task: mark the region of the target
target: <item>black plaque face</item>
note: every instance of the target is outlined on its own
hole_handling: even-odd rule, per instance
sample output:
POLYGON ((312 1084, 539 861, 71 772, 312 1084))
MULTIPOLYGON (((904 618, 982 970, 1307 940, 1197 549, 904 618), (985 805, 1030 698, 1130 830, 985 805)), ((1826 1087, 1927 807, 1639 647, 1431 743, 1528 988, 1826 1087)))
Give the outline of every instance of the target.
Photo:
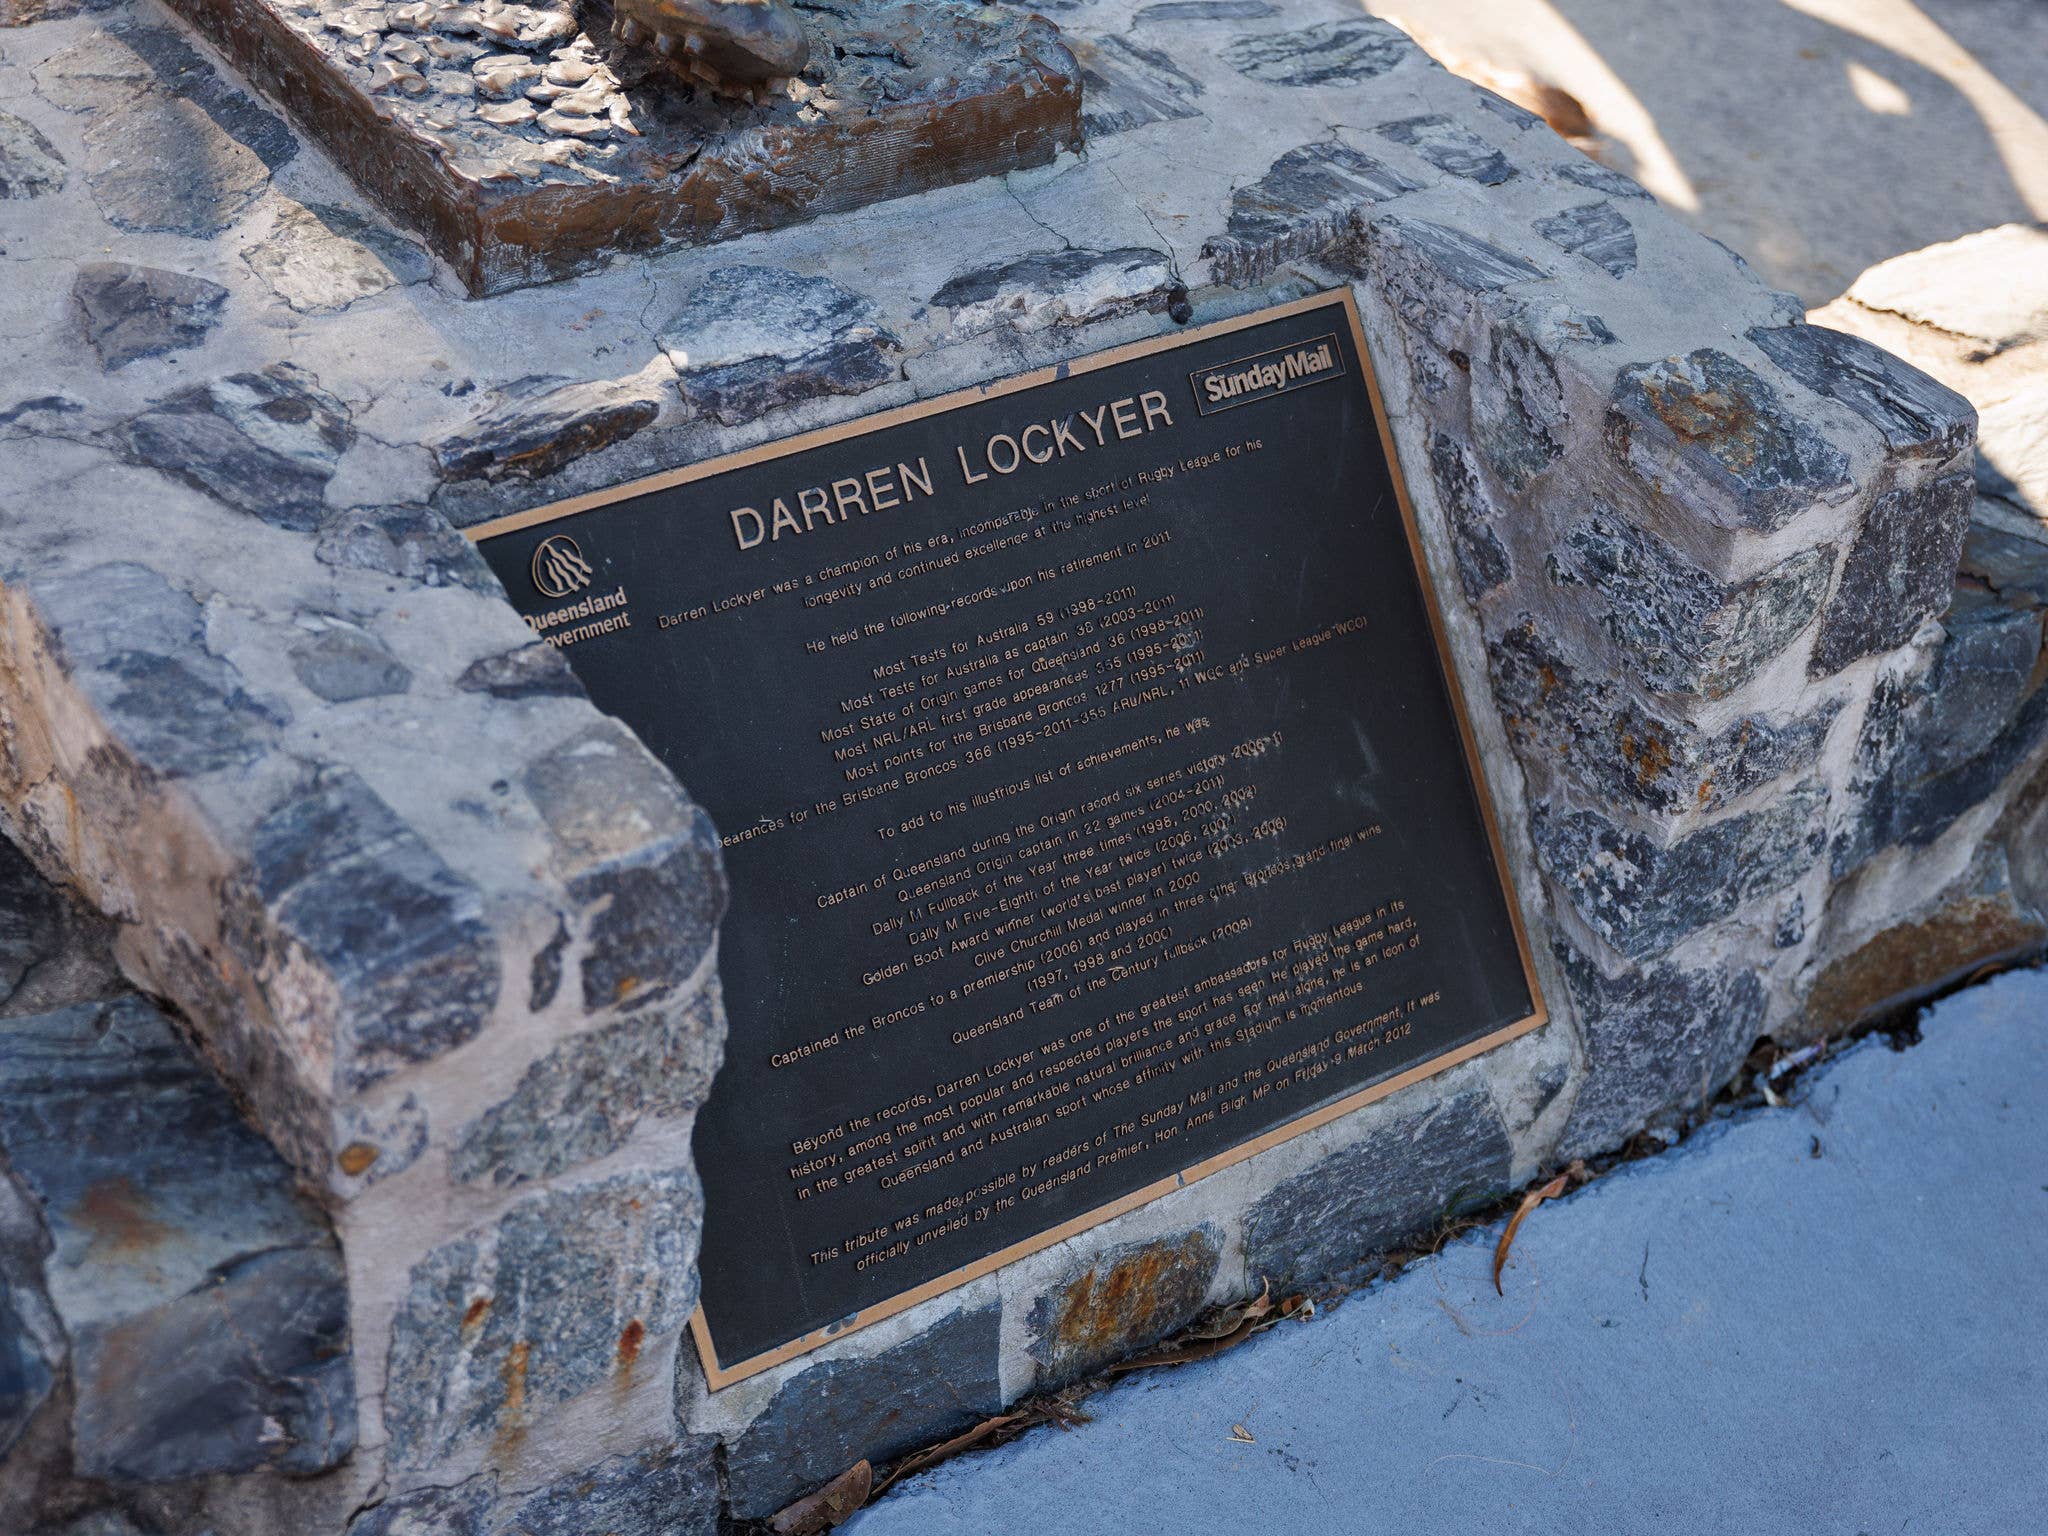
POLYGON ((1542 1011, 1348 293, 1339 292, 499 522, 474 535, 530 624, 561 647, 598 704, 631 724, 708 809, 721 833, 733 895, 719 954, 731 1038, 694 1142, 708 1202, 696 1336, 712 1385, 723 1386, 1249 1155, 1542 1022, 1542 1011))

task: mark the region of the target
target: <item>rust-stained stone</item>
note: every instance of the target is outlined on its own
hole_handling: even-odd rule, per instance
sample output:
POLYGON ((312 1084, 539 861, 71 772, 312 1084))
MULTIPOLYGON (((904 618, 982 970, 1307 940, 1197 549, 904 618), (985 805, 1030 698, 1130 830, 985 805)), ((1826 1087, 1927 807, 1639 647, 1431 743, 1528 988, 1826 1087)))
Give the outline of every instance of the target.
POLYGON ((1982 965, 2026 955, 2048 942, 2048 928, 2037 915, 2018 908, 2003 894, 1968 894, 1949 901, 1928 917, 1884 930, 1852 952, 1830 963, 1816 981, 1800 1023, 1802 1035, 1817 1038, 1841 1031, 1891 1008, 1927 997, 1982 965))
POLYGON ((1178 1237, 1126 1245, 1098 1256, 1062 1286, 1041 1296, 1032 1308, 1030 1353, 1052 1385, 1072 1381, 1150 1344, 1183 1326, 1201 1309, 1218 1266, 1222 1249, 1216 1232, 1203 1226, 1178 1237))
POLYGON ((1051 160, 1081 143, 1081 71, 1049 21, 1009 11, 906 0, 856 0, 803 12, 813 63, 761 106, 711 98, 615 42, 603 0, 577 11, 564 0, 475 8, 438 0, 379 7, 334 0, 172 0, 176 8, 399 218, 416 227, 475 297, 560 278, 600 266, 614 254, 710 243, 1051 160))
POLYGON ((1725 352, 1702 348, 1689 355, 1631 367, 1620 375, 1609 410, 1606 436, 1619 457, 1650 485, 1669 494, 1705 495, 1699 505, 1714 507, 1709 519, 1724 526, 1773 533, 1814 504, 1839 502, 1852 492, 1848 460, 1841 450, 1794 410, 1768 382, 1725 352))

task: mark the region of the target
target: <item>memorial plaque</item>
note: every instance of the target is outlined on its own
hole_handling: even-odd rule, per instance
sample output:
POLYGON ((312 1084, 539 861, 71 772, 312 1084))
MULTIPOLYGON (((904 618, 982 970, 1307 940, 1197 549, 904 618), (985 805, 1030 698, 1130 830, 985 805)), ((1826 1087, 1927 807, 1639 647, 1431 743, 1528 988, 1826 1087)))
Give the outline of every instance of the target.
POLYGON ((494 522, 473 535, 532 627, 562 649, 598 704, 631 724, 707 808, 721 833, 732 892, 719 958, 731 1036, 694 1142, 707 1200, 697 1341, 713 1386, 735 1381, 1189 1182, 1542 1023, 1542 1006, 1350 294, 1339 291, 494 522))

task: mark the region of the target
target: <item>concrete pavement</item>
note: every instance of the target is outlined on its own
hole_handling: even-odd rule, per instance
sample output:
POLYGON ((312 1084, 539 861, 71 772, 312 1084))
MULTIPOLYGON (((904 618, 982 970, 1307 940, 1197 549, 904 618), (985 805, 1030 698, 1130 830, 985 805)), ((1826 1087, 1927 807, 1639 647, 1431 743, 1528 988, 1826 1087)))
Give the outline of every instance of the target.
POLYGON ((1498 1227, 1482 1230, 1314 1320, 1280 1327, 1206 1363, 1139 1375, 1088 1402, 1096 1422, 1067 1434, 1051 1428, 910 1480, 844 1528, 855 1536, 971 1536, 1051 1528, 1076 1536, 1228 1532, 1688 1533, 2007 1536, 2048 1528, 2048 1023, 2048 971, 2009 975, 1944 1001, 1925 1019, 1923 1043, 1902 1053, 1872 1038, 1798 1081, 1788 1108, 1742 1111, 1662 1156, 1634 1163, 1534 1213, 1523 1226, 1498 1298, 1487 1276, 1498 1227))
POLYGON ((1817 306, 1837 297, 1865 269, 1892 256, 2003 223, 2048 220, 2048 5, 2039 0, 1696 0, 1684 6, 1643 4, 1641 0, 1364 0, 1368 10, 1397 21, 1449 66, 1511 93, 1517 78, 1570 92, 1590 120, 1581 146, 1615 168, 1636 175, 1670 210, 1743 253, 1767 280, 1817 306))

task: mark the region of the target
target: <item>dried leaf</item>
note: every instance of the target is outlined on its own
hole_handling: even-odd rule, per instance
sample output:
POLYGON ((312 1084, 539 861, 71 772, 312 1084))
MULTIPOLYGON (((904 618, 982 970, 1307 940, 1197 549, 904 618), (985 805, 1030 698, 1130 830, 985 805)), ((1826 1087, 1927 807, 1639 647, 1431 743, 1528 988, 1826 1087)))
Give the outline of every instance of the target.
POLYGON ((1119 1375, 1137 1370, 1185 1364, 1209 1358, 1286 1319, 1313 1316, 1313 1305, 1305 1296, 1295 1295, 1273 1304, 1267 1282, 1258 1298, 1224 1309, 1204 1323, 1195 1325, 1177 1338, 1153 1350, 1109 1367, 1106 1375, 1119 1375))
POLYGON ((929 1468, 971 1449, 993 1441, 1004 1431, 1015 1427, 1022 1428, 1043 1420, 1040 1416, 1021 1413, 1011 1413, 987 1419, 961 1434, 906 1458, 895 1466, 874 1488, 870 1497, 878 1497, 897 1481, 929 1468))
POLYGON ((863 1458, 822 1488, 784 1508, 770 1522, 769 1529, 776 1536, 818 1536, 839 1526, 869 1500, 873 1482, 873 1472, 869 1462, 863 1458))
POLYGON ((1263 1316, 1270 1308, 1270 1281, 1262 1281, 1262 1290, 1258 1296, 1236 1304, 1219 1309, 1216 1313, 1189 1326, 1182 1337, 1191 1340, 1205 1340, 1221 1338, 1236 1331, 1248 1317, 1263 1316))
POLYGON ((1543 1201, 1559 1196, 1564 1192, 1572 1178, 1571 1170, 1561 1173, 1544 1185, 1525 1194, 1517 1210, 1508 1223, 1497 1244, 1493 1265, 1493 1278, 1497 1294, 1504 1295, 1501 1280, 1501 1275, 1511 1247, 1523 1221, 1543 1201))

